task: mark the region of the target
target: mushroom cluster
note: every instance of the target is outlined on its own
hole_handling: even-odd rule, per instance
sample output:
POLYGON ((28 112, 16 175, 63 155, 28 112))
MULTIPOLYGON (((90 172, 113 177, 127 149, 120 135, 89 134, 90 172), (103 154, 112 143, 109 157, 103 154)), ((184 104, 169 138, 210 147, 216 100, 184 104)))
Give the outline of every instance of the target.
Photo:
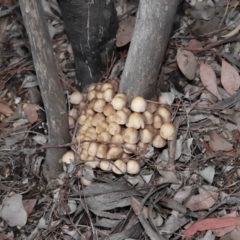
MULTIPOLYGON (((116 81, 101 83, 90 86, 86 93, 74 92, 70 97, 70 101, 74 106, 69 113, 69 128, 73 128, 77 120, 79 127, 76 136, 76 143, 79 147, 79 151, 78 156, 80 161, 85 161, 85 165, 95 168, 99 167, 103 170, 107 171, 111 171, 117 174, 122 174, 126 173, 133 174, 137 174, 141 168, 139 161, 134 160, 133 156, 146 153, 149 144, 156 148, 162 148, 167 144, 167 140, 172 140, 174 133, 174 125, 170 122, 172 117, 171 111, 164 105, 156 102, 146 101, 143 97, 138 96, 129 101, 126 95, 122 93, 118 93, 118 85, 116 81), (80 110, 80 116, 77 115, 80 110)), ((164 101, 160 97, 159 102, 164 101)), ((62 161, 69 162, 69 159, 62 161)))

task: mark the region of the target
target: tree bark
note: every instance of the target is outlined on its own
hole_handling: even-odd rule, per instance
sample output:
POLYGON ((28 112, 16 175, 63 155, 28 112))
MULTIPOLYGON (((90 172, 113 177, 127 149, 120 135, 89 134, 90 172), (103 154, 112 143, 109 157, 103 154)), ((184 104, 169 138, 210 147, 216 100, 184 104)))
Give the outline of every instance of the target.
MULTIPOLYGON (((48 29, 43 10, 40 0, 19 0, 19 2, 23 18, 30 42, 33 59, 36 73, 40 88, 46 114, 48 129, 48 144, 56 146, 60 144, 64 144, 69 143, 70 139, 69 135, 68 126, 67 108, 65 102, 62 86, 59 79, 58 72, 52 46, 52 43, 49 34, 48 29)), ((56 178, 62 171, 62 164, 58 162, 66 151, 66 149, 62 148, 49 148, 46 152, 46 158, 44 164, 44 174, 47 179, 56 178)))
POLYGON ((131 42, 125 66, 120 83, 120 91, 131 97, 138 95, 141 95, 146 98, 150 98, 153 96, 158 77, 159 71, 161 67, 166 49, 168 43, 178 4, 179 0, 140 0, 133 37, 131 42))
POLYGON ((67 33, 72 46, 75 60, 77 83, 80 89, 81 90, 90 84, 96 82, 101 78, 104 71, 106 71, 106 66, 102 62, 102 56, 106 56, 106 52, 110 52, 108 57, 111 59, 111 48, 112 52, 116 42, 114 41, 118 27, 118 20, 116 11, 112 0, 59 0, 65 27, 67 33))

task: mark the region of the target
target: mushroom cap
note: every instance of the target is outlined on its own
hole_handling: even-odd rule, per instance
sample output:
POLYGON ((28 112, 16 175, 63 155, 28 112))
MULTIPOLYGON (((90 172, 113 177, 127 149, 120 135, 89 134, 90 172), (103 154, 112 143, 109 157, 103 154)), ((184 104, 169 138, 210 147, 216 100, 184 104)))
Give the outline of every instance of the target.
POLYGON ((86 161, 88 158, 88 154, 86 149, 82 149, 81 153, 79 157, 79 160, 84 161, 86 161))
POLYGON ((77 91, 75 91, 70 95, 70 99, 69 100, 71 104, 79 104, 82 100, 83 102, 83 94, 77 91))
POLYGON ((122 125, 126 124, 128 121, 128 115, 124 109, 120 109, 122 110, 118 110, 115 114, 114 117, 114 121, 119 124, 122 125))
POLYGON ((98 91, 96 95, 96 98, 99 99, 103 99, 104 92, 100 91, 98 91))
POLYGON ((172 117, 171 111, 167 108, 163 106, 162 106, 158 108, 157 111, 158 115, 161 116, 161 117, 163 121, 163 123, 167 123, 170 122, 170 121, 172 117))
POLYGON ((95 103, 93 107, 93 110, 99 113, 102 113, 106 104, 105 100, 103 99, 98 99, 95 103))
POLYGON ((120 174, 119 175, 127 173, 126 172, 127 168, 126 164, 123 160, 119 159, 115 161, 112 167, 112 171, 116 174, 120 174))
POLYGON ((143 97, 139 96, 138 96, 134 98, 133 99, 131 103, 131 110, 135 112, 142 112, 146 111, 147 107, 147 103, 145 99, 143 97))
POLYGON ((149 144, 148 143, 144 143, 141 141, 140 140, 137 144, 138 148, 138 151, 144 153, 147 151, 149 144))
POLYGON ((104 132, 102 132, 97 135, 97 141, 103 142, 110 143, 111 141, 112 136, 106 131, 104 132))
POLYGON ((136 150, 137 149, 137 145, 136 144, 132 144, 126 143, 124 145, 124 149, 123 149, 125 153, 129 154, 133 154, 136 150))
POLYGON ((105 144, 100 144, 97 150, 96 155, 98 158, 106 158, 108 150, 108 146, 105 144))
POLYGON ((97 135, 95 127, 89 127, 85 134, 85 136, 90 138, 92 140, 96 140, 97 139, 97 135))
POLYGON ((173 124, 171 123, 164 123, 161 127, 160 132, 160 136, 165 139, 168 140, 173 140, 173 137, 175 132, 175 128, 173 124))
POLYGON ((93 109, 95 103, 98 99, 95 97, 90 100, 89 101, 89 102, 87 106, 88 109, 93 109))
POLYGON ((143 115, 142 113, 144 120, 145 124, 152 124, 153 122, 153 114, 149 111, 145 110, 147 111, 143 112, 143 115))
POLYGON ((75 121, 77 119, 78 115, 78 110, 76 108, 72 108, 69 112, 69 116, 73 117, 75 121))
POLYGON ((110 103, 108 103, 104 106, 103 113, 106 117, 107 116, 114 115, 116 111, 110 103))
POLYGON ((153 124, 154 128, 157 128, 158 129, 162 126, 163 122, 161 116, 157 115, 159 114, 154 114, 153 119, 153 124))
POLYGON ((140 141, 142 141, 144 143, 148 143, 152 142, 154 134, 153 136, 153 134, 150 130, 146 129, 143 129, 139 131, 139 137, 140 141))
POLYGON ((145 125, 144 121, 144 117, 142 116, 143 115, 137 112, 135 112, 131 114, 128 120, 128 123, 125 125, 130 128, 130 127, 135 128, 135 129, 144 128, 145 125))
POLYGON ((75 120, 72 116, 68 116, 68 121, 69 129, 73 129, 75 126, 75 120))
POLYGON ((112 136, 112 143, 119 144, 123 144, 124 142, 123 137, 121 133, 118 133, 112 136))
POLYGON ((107 157, 105 158, 110 159, 114 159, 119 158, 121 157, 123 153, 123 149, 122 148, 117 146, 114 146, 112 147, 108 150, 107 157))
POLYGON ((99 134, 101 132, 107 131, 106 130, 108 127, 108 123, 105 121, 98 123, 96 127, 96 133, 99 134))
POLYGON ((109 88, 105 90, 103 94, 103 97, 106 102, 111 102, 115 95, 115 92, 113 88, 109 88))
POLYGON ((111 122, 108 127, 107 130, 111 135, 114 135, 121 132, 121 128, 120 125, 115 122, 111 122))
POLYGON ((106 82, 106 83, 103 84, 101 88, 101 92, 102 90, 103 92, 108 89, 113 89, 113 87, 111 83, 106 82))
POLYGON ((152 112, 150 113, 154 113, 157 109, 158 105, 156 103, 152 102, 148 102, 147 105, 147 111, 152 112))
POLYGON ((118 93, 114 96, 117 98, 118 97, 122 98, 127 101, 128 100, 127 96, 123 93, 118 93))
POLYGON ((96 90, 92 90, 88 92, 87 97, 88 101, 90 101, 95 98, 96 98, 97 92, 96 90))
POLYGON ((166 140, 161 137, 160 135, 156 135, 153 139, 152 145, 156 148, 161 148, 165 146, 166 144, 166 140))
POLYGON ((110 161, 105 160, 101 161, 100 165, 100 169, 102 169, 104 171, 111 171, 112 170, 112 166, 113 166, 111 162, 111 161, 110 161))
POLYGON ((137 129, 133 128, 126 128, 124 131, 123 136, 123 140, 127 143, 133 144, 137 143, 138 139, 138 133, 137 129))
POLYGON ((90 155, 88 159, 87 160, 87 161, 84 162, 85 165, 89 167, 94 169, 100 166, 100 160, 99 160, 95 158, 94 157, 94 161, 93 159, 90 155))
POLYGON ((138 162, 135 160, 130 159, 127 163, 127 173, 132 174, 136 174, 140 172, 141 168, 138 162))
POLYGON ((123 98, 119 97, 116 97, 116 94, 115 97, 112 99, 111 103, 112 105, 115 110, 119 110, 123 109, 126 105, 127 101, 123 98))
MULTIPOLYGON (((92 118, 91 125, 96 127, 99 123, 104 122, 106 121, 104 120, 106 120, 104 115, 101 113, 96 113, 92 118)), ((88 119, 85 121, 88 122, 88 119)))
POLYGON ((85 186, 87 186, 91 185, 92 181, 87 180, 87 179, 82 176, 81 179, 81 183, 85 186))
POLYGON ((62 162, 67 163, 65 164, 70 164, 72 160, 73 162, 74 160, 74 155, 73 151, 67 151, 62 157, 62 162))
POLYGON ((90 142, 90 144, 88 148, 88 155, 93 156, 91 157, 95 157, 100 144, 95 142, 90 142))

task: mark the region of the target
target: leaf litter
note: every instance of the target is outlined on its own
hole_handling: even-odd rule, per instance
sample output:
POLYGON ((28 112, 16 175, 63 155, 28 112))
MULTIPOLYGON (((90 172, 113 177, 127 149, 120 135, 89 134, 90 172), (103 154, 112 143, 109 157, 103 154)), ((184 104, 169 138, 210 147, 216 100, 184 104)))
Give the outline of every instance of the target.
MULTIPOLYGON (((240 80, 239 73, 239 19, 233 17, 239 15, 239 5, 237 1, 231 1, 227 7, 225 0, 217 1, 184 1, 183 8, 189 11, 190 15, 181 16, 170 42, 163 68, 165 72, 164 79, 164 88, 159 87, 157 91, 171 108, 174 116, 173 122, 178 125, 178 131, 173 141, 169 142, 168 146, 155 152, 152 147, 143 159, 145 163, 138 176, 127 175, 119 176, 97 169, 92 169, 75 162, 64 166, 65 171, 56 181, 56 186, 49 190, 41 174, 41 167, 44 157, 41 147, 47 143, 47 126, 32 60, 21 39, 23 26, 18 14, 7 13, 7 17, 1 19, 1 45, 8 44, 16 50, 17 55, 11 55, 6 46, 1 58, 0 103, 0 168, 1 214, 0 239, 45 239, 57 239, 90 239, 177 239, 189 237, 193 239, 226 239, 235 240, 239 238, 239 199, 240 195, 239 141, 240 80)), ((60 10, 56 0, 42 1, 48 18, 49 30, 58 54, 58 61, 65 91, 71 92, 74 88, 74 60, 72 50, 59 19, 60 10)), ((123 47, 130 42, 134 27, 134 17, 137 7, 129 0, 132 18, 123 20, 116 41, 123 47)), ((125 17, 129 14, 119 1, 116 6, 125 17)), ((17 9, 9 7, 10 2, 6 1, 3 9, 17 9)), ((114 79, 119 77, 120 71, 114 71, 114 79)))

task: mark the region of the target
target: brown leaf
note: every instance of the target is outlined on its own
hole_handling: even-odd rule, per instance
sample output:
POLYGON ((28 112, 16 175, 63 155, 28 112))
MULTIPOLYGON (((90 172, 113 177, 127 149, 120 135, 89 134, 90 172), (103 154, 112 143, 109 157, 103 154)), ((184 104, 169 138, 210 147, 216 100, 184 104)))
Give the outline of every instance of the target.
POLYGON ((176 59, 177 59, 177 63, 179 67, 182 72, 189 80, 193 80, 195 77, 195 75, 197 67, 197 62, 196 58, 192 52, 186 50, 178 49, 176 59))
POLYGON ((230 143, 225 139, 219 136, 216 131, 210 131, 208 134, 210 137, 209 145, 211 149, 215 152, 220 151, 229 151, 233 149, 233 145, 230 143))
POLYGON ((22 201, 23 205, 24 208, 27 213, 28 217, 29 216, 33 209, 36 204, 37 200, 38 199, 26 199, 28 200, 24 200, 22 201))
POLYGON ((141 204, 136 198, 132 197, 131 198, 132 202, 131 200, 131 206, 134 212, 137 216, 141 213, 141 208, 140 210, 141 204))
POLYGON ((188 46, 191 48, 198 49, 198 48, 202 48, 202 43, 195 39, 191 39, 189 42, 188 46))
POLYGON ((240 77, 236 69, 223 59, 222 60, 221 78, 221 83, 226 91, 231 95, 234 95, 239 88, 240 86, 240 77))
POLYGON ((207 191, 203 189, 199 189, 199 192, 201 192, 197 195, 193 195, 185 205, 187 207, 191 210, 193 211, 204 210, 208 209, 214 205, 217 199, 219 193, 211 191, 207 191))
POLYGON ((38 119, 38 115, 36 109, 36 105, 34 104, 29 104, 24 110, 24 114, 25 114, 29 122, 32 123, 36 122, 38 119))
POLYGON ((0 113, 5 114, 3 115, 10 116, 12 113, 13 115, 13 112, 10 107, 9 107, 6 105, 2 103, 0 103, 0 113))
POLYGON ((125 45, 131 41, 135 24, 136 17, 131 17, 129 18, 123 19, 120 23, 118 31, 116 35, 116 45, 117 47, 121 47, 125 45))
POLYGON ((204 87, 206 87, 207 90, 218 98, 218 100, 222 100, 222 98, 218 91, 217 83, 217 79, 215 73, 212 68, 208 65, 201 62, 200 65, 200 77, 204 87))

